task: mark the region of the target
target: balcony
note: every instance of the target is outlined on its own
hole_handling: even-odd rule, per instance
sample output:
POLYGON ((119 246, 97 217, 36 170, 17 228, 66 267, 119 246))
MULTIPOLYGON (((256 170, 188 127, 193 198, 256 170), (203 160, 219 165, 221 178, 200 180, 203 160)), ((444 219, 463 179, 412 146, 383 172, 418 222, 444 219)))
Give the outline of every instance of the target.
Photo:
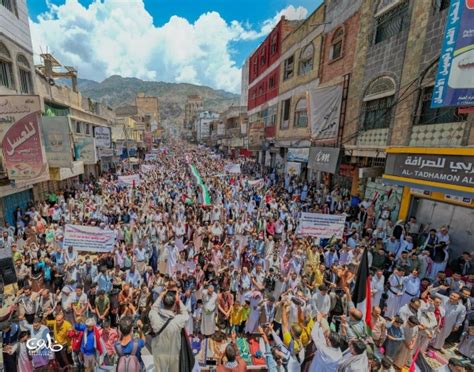
POLYGON ((264 134, 265 138, 274 138, 276 135, 276 126, 269 126, 264 128, 264 134))

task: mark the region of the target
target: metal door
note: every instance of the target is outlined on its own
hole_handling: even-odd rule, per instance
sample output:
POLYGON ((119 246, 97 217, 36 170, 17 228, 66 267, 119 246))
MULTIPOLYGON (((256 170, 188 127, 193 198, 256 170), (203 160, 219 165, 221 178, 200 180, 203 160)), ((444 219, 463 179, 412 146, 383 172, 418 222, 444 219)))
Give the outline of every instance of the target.
POLYGON ((4 214, 5 220, 9 225, 14 226, 14 212, 19 206, 25 213, 28 202, 32 201, 33 199, 31 190, 28 190, 20 192, 10 195, 9 195, 4 198, 4 214))

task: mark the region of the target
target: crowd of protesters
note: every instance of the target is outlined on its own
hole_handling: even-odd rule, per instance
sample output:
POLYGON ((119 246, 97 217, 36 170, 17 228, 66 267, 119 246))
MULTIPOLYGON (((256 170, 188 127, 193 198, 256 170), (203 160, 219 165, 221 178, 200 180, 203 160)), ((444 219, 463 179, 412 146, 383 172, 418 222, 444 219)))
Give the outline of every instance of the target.
POLYGON ((415 218, 396 222, 369 200, 355 201, 346 190, 271 172, 264 172, 252 161, 241 161, 242 174, 225 174, 224 165, 229 161, 205 148, 171 141, 154 159, 147 162, 147 171, 118 169, 115 173, 81 182, 60 193, 50 195, 46 201, 15 212, 15 226, 5 226, 0 242, 0 249, 11 249, 18 282, 10 299, 5 293, 3 305, 9 307, 0 324, 3 340, 3 362, 6 371, 30 372, 60 368, 64 370, 113 370, 126 364, 130 371, 145 370, 144 353, 147 348, 157 372, 180 371, 184 328, 196 361, 195 370, 208 363, 219 371, 245 371, 248 365, 261 366, 269 371, 400 371, 423 355, 445 356, 452 371, 468 371, 474 355, 474 255, 471 242, 466 242, 465 253, 453 255, 448 227, 443 226, 424 232, 415 218), (116 233, 116 246, 108 253, 82 252, 63 243, 65 224, 96 226, 116 233), (300 236, 297 231, 300 213, 346 214, 346 225, 343 239, 322 239, 300 236), (368 254, 371 276, 371 322, 367 324, 367 315, 354 306, 352 295, 359 265, 365 250, 368 254), (199 191, 189 172, 189 164, 195 165, 209 190, 211 206, 202 206, 199 191), (117 175, 140 174, 140 182, 127 187, 117 181, 117 175))

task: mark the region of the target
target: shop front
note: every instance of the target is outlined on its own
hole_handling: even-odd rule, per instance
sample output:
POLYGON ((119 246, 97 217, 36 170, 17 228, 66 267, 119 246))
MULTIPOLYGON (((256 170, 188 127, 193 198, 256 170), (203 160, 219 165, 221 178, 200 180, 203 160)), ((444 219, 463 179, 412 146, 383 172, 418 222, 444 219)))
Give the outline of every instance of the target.
POLYGON ((474 148, 400 148, 392 147, 386 149, 387 159, 385 170, 383 177, 384 183, 401 186, 403 189, 398 218, 405 220, 412 216, 416 217, 421 226, 422 230, 438 229, 442 226, 448 226, 451 243, 449 249, 455 254, 467 249, 466 242, 471 242, 474 231, 474 148))

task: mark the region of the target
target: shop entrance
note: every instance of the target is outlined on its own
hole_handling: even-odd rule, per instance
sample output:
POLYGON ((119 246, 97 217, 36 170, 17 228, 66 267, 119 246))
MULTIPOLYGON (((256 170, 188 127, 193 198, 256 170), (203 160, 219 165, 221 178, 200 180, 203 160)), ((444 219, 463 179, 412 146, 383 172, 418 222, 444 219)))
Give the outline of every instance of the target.
POLYGON ((472 249, 469 245, 474 239, 474 209, 427 199, 415 197, 412 202, 410 216, 414 215, 419 223, 428 230, 432 228, 437 230, 443 225, 449 226, 449 234, 451 242, 450 247, 451 254, 456 257, 464 251, 472 249))

